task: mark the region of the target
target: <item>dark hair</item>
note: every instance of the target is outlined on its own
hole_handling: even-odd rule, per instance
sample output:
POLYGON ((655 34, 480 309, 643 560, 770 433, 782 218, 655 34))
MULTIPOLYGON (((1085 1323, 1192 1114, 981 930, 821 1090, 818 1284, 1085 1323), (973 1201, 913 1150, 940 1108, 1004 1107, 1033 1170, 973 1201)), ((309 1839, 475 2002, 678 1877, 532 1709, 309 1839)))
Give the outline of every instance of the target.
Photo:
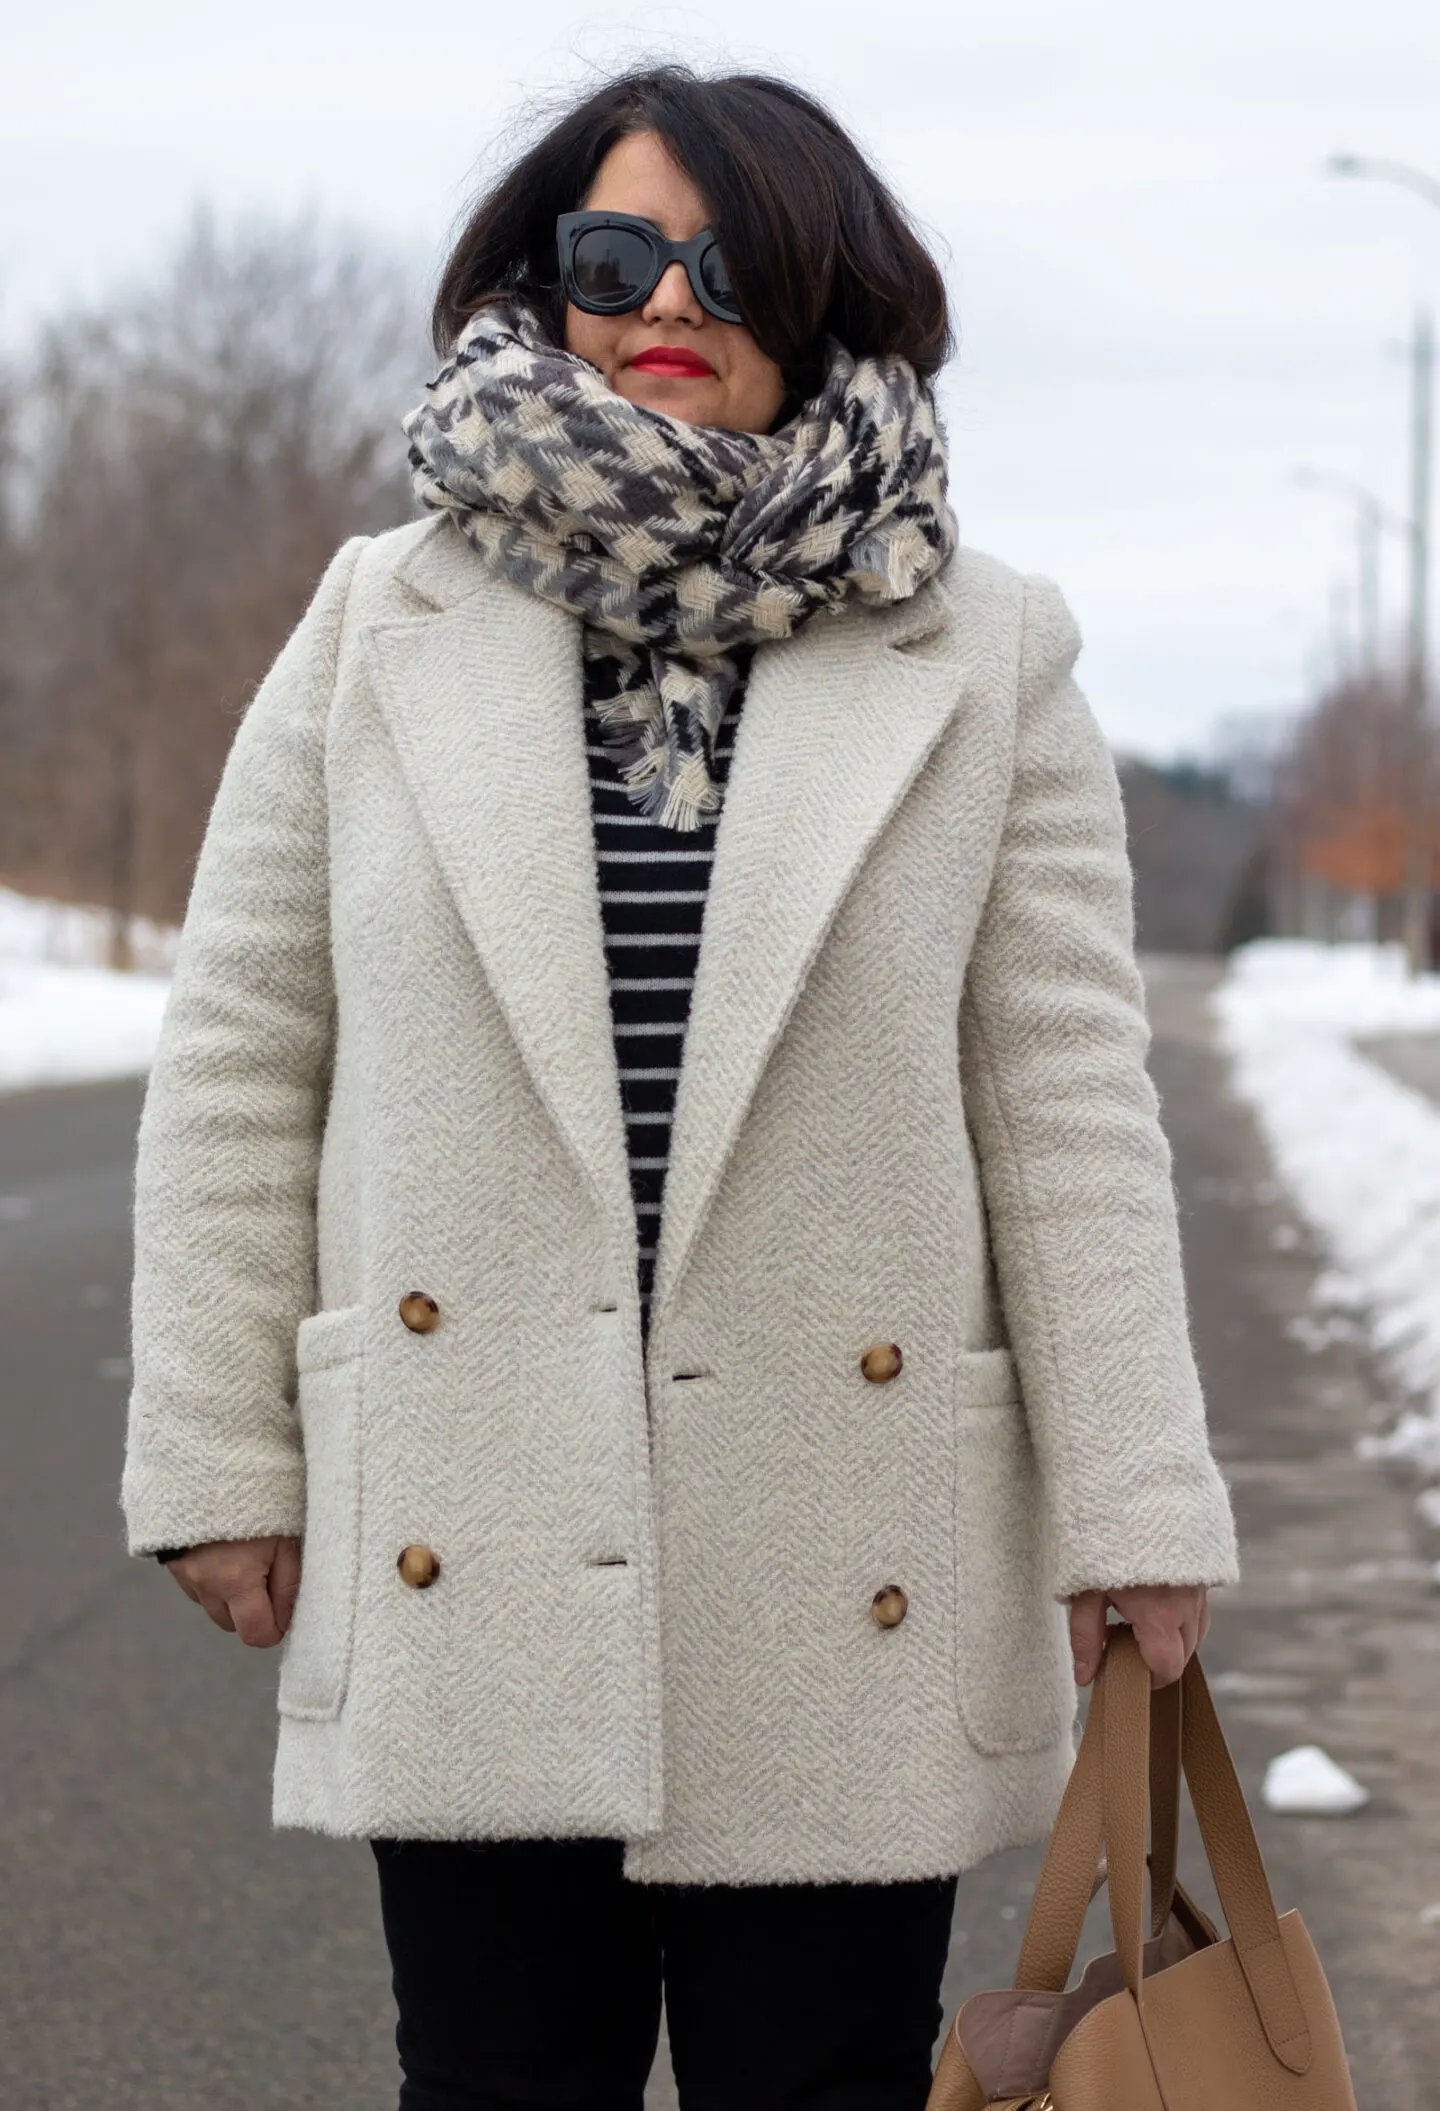
POLYGON ((953 343, 942 273, 889 188, 835 118, 815 99, 787 81, 754 73, 705 78, 686 65, 668 63, 627 70, 574 102, 478 199, 443 271, 431 318, 436 350, 446 356, 469 317, 489 301, 515 293, 534 305, 558 342, 563 334, 564 296, 559 286, 554 227, 557 213, 582 207, 606 154, 623 137, 646 131, 658 135, 706 201, 742 311, 758 346, 777 363, 793 394, 808 395, 819 380, 821 336, 832 333, 856 356, 900 355, 930 379, 948 358, 953 343))

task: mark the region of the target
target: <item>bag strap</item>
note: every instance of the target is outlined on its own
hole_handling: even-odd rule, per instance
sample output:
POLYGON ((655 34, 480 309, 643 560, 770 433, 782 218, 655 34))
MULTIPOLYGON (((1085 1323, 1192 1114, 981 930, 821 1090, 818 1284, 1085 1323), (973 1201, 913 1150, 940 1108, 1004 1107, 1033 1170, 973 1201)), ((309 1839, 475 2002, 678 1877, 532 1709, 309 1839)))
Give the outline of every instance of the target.
POLYGON ((1312 2040, 1304 2008, 1289 1962, 1265 1868, 1238 1776, 1199 1659, 1193 1656, 1184 1676, 1185 1706, 1183 1749, 1184 1772, 1233 1944, 1269 2043, 1277 2058, 1293 2073, 1305 2073, 1312 2060, 1312 2040))
MULTIPOLYGON (((1277 2059, 1291 2072, 1305 2073, 1312 2056, 1311 2037, 1285 1949, 1266 1873, 1238 1779, 1199 1660, 1192 1657, 1182 1681, 1181 1757, 1202 1840, 1228 1924, 1231 1941, 1264 2032, 1277 2059)), ((1128 1986, 1144 2021, 1143 1914, 1145 1799, 1150 1784, 1149 1749, 1150 1718, 1149 1675, 1132 1632, 1123 1628, 1111 1636, 1099 1678, 1105 1690, 1103 1717, 1103 1830, 1110 1861, 1109 1889, 1114 1940, 1128 1986)))
POLYGON ((1183 1686, 1179 1681, 1151 1693, 1149 1715, 1149 1779, 1151 1936, 1161 1936, 1176 1905, 1177 1893, 1183 1714, 1183 1686))
POLYGON ((1094 1893, 1103 1840, 1103 1791, 1101 1742, 1105 1699, 1099 1683, 1094 1688, 1085 1730, 1063 1796, 1034 1893, 1014 1977, 1015 1989, 1061 1992, 1074 1966, 1087 1910, 1094 1893))
MULTIPOLYGON (((1014 1978, 1016 1989, 1060 1992, 1068 1982, 1079 1949, 1087 1908, 1106 1877, 1100 1854, 1103 1840, 1102 1729, 1104 1706, 1102 1686, 1096 1683, 1083 1738, 1064 1795, 1034 1894, 1014 1978)), ((1190 1933, 1214 1934, 1177 1882, 1182 1723, 1181 1687, 1176 1684, 1153 1693, 1150 1702, 1150 1767, 1152 1935, 1161 1934, 1179 1901, 1188 1909, 1190 1933)))
POLYGON ((1109 1866, 1109 1900, 1114 1944, 1129 1990, 1143 2013, 1143 1919, 1145 1836, 1150 1764, 1150 1676, 1130 1629, 1118 1629, 1110 1635, 1099 1675, 1105 1699, 1102 1735, 1102 1825, 1109 1866))

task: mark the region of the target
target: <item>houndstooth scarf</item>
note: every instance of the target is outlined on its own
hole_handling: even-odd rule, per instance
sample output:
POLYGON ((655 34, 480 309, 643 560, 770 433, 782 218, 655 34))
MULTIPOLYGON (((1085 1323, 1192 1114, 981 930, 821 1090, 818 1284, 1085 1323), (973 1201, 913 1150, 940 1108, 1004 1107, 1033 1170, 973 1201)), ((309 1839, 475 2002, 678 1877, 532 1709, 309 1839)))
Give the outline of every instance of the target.
POLYGON ((855 359, 832 338, 823 386, 779 431, 763 435, 689 425, 621 398, 590 363, 556 346, 519 301, 478 310, 417 408, 404 419, 415 491, 426 508, 448 509, 474 548, 504 576, 582 618, 586 661, 611 659, 613 680, 597 683, 603 726, 635 805, 664 825, 689 831, 715 816, 722 796, 712 774, 712 742, 738 678, 743 648, 786 637, 818 609, 906 599, 947 562, 956 542, 955 520, 945 500, 946 448, 931 392, 903 359, 855 359))

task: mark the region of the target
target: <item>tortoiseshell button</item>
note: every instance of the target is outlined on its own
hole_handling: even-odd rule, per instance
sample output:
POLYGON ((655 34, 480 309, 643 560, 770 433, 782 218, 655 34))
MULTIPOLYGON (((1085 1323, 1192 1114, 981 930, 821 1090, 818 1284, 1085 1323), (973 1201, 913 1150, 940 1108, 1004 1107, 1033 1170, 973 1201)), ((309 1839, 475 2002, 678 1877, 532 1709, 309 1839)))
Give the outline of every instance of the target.
POLYGON ((903 1366, 903 1356, 899 1345, 892 1342, 880 1342, 871 1345, 860 1357, 860 1368, 865 1378, 871 1382, 882 1383, 888 1382, 899 1374, 903 1366))
POLYGON ((410 1330, 419 1333, 427 1333, 435 1330, 439 1323, 439 1308, 436 1300, 423 1292, 410 1292, 400 1300, 398 1311, 403 1323, 410 1330))

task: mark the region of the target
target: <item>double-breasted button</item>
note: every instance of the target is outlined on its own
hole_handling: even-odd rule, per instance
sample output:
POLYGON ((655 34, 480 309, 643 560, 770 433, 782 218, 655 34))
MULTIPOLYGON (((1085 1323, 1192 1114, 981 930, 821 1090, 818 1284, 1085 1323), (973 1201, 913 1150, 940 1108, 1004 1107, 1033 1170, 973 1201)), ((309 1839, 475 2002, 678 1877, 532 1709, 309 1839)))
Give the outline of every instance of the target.
POLYGON ((401 1298, 398 1309, 400 1317, 407 1328, 418 1333, 427 1333, 434 1330, 439 1324, 439 1308, 436 1300, 423 1292, 414 1291, 401 1298))
POLYGON ((397 1560, 397 1569, 401 1579, 407 1586, 419 1590, 427 1589, 436 1581, 440 1572, 440 1562, 433 1550, 419 1543, 405 1546, 397 1560))
POLYGON ((877 1342, 868 1347, 860 1357, 860 1367, 865 1379, 879 1384, 887 1382, 899 1375, 903 1365, 902 1352, 898 1344, 891 1342, 877 1342))
POLYGON ((871 1612, 876 1624, 883 1629, 895 1628, 905 1619, 909 1606, 908 1595, 898 1584, 888 1584, 877 1591, 872 1601, 871 1612))

